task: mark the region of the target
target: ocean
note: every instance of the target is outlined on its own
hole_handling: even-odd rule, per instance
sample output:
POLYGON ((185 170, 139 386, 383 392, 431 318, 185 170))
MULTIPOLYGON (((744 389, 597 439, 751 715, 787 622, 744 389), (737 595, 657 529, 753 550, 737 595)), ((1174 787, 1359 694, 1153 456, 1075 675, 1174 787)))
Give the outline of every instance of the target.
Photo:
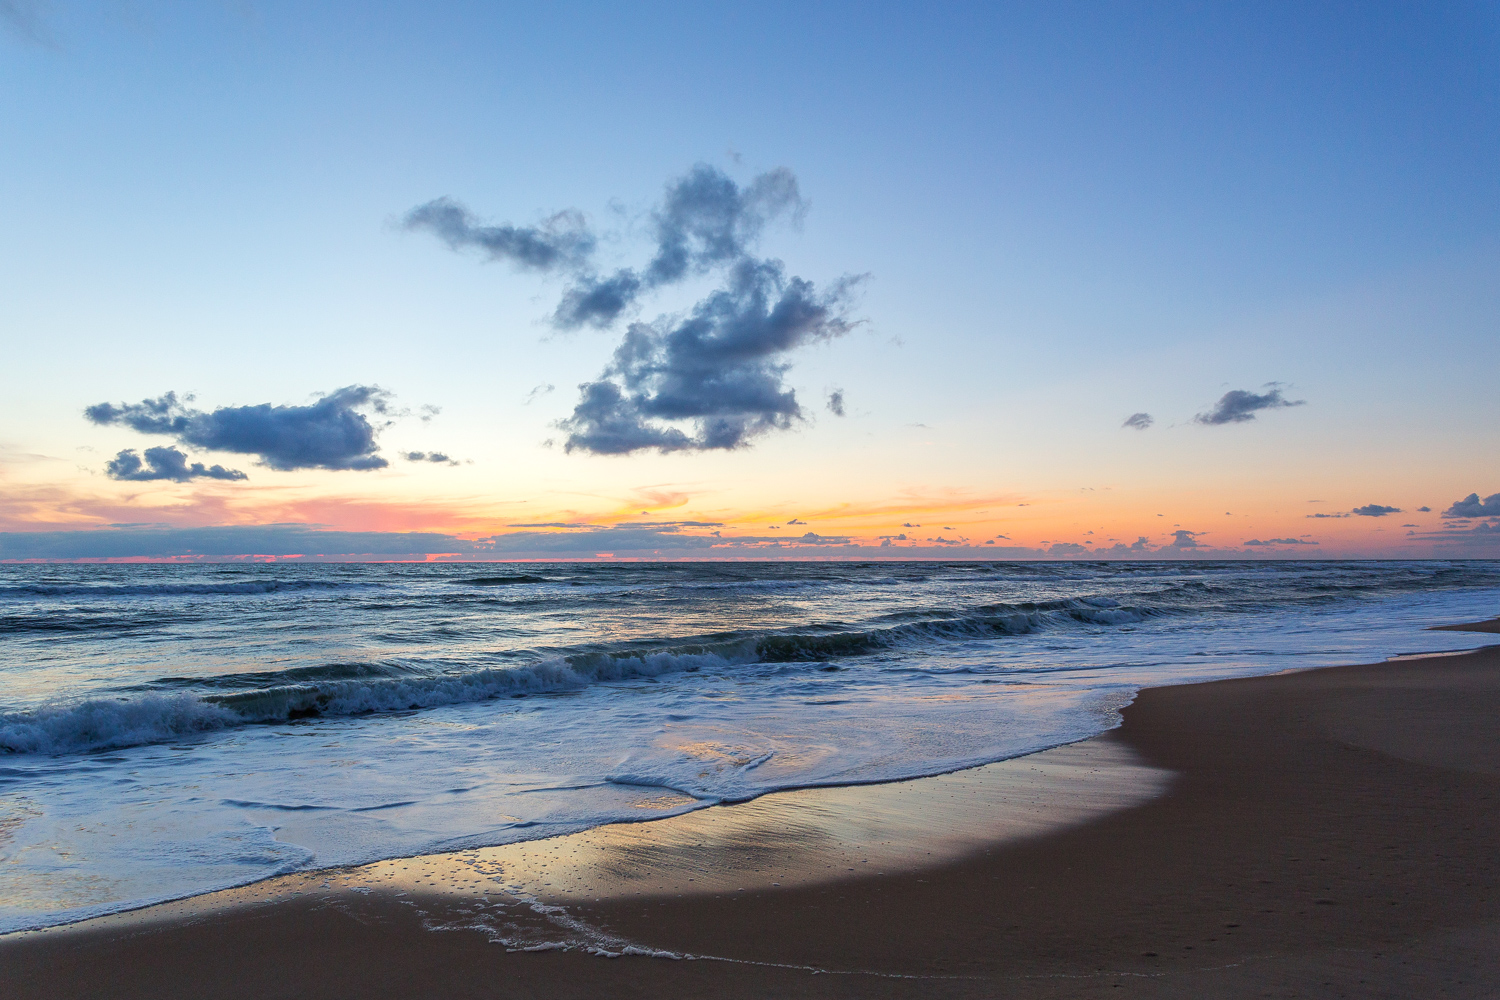
POLYGON ((953 771, 1083 739, 1112 728, 1139 688, 1485 646, 1486 634, 1423 631, 1424 627, 1500 614, 1500 562, 1204 562, 933 563, 0 565, 0 932, 47 926, 309 869, 546 837, 613 822, 646 820, 795 787, 887 781, 953 771))

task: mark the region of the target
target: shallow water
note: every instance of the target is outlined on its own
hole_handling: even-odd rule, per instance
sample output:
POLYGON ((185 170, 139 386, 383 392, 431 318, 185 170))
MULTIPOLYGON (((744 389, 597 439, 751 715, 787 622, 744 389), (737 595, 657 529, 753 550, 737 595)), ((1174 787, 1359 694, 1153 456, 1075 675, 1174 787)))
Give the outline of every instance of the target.
POLYGON ((1160 563, 817 564, 0 566, 0 931, 38 926, 246 882, 284 871, 522 840, 751 798, 777 788, 879 781, 954 770, 1084 738, 1109 728, 1139 687, 1487 645, 1486 635, 1420 631, 1430 624, 1490 617, 1500 611, 1500 562, 1160 563))

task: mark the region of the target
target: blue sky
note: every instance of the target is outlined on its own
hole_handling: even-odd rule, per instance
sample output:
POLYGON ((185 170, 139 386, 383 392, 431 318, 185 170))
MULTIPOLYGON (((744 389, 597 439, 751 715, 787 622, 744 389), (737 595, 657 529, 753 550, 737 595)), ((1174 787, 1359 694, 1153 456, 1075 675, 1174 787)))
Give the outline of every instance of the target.
MULTIPOLYGON (((680 518, 722 522, 748 534, 811 509, 830 515, 826 533, 870 542, 907 522, 898 508, 963 510, 973 542, 998 537, 1035 550, 1096 530, 1164 545, 1168 521, 1218 548, 1306 531, 1304 504, 1433 506, 1414 542, 1387 523, 1318 525, 1326 552, 1446 552, 1439 512, 1468 493, 1494 494, 1496 318, 1500 232, 1500 17, 1494 4, 1020 5, 602 5, 234 4, 212 5, 10 3, 0 46, 0 319, 12 362, 0 376, 0 476, 15 500, 0 515, 9 531, 80 529, 127 521, 192 527, 291 520, 350 530, 440 530, 487 538, 516 519, 618 521, 654 491, 680 518), (784 357, 807 418, 734 452, 611 457, 562 453, 555 425, 610 358, 617 332, 558 333, 546 324, 562 282, 456 253, 399 225, 413 206, 450 195, 485 220, 528 225, 572 207, 600 234, 600 266, 640 263, 665 184, 702 162, 743 184, 777 166, 794 172, 808 207, 800 225, 770 225, 757 251, 819 285, 864 273, 853 332, 784 357), (411 413, 380 432, 388 452, 441 450, 466 464, 336 473, 264 470, 241 482, 118 484, 102 471, 116 450, 168 443, 85 422, 85 406, 195 391, 203 407, 293 404, 351 385, 382 385, 411 413), (1274 381, 1306 403, 1225 428, 1191 423, 1228 390, 1260 391, 1274 381), (834 388, 847 394, 844 419, 817 405, 834 388), (1122 419, 1151 411, 1153 428, 1121 433, 1122 419)), ((713 287, 713 277, 666 293, 644 313, 687 310, 713 287)))

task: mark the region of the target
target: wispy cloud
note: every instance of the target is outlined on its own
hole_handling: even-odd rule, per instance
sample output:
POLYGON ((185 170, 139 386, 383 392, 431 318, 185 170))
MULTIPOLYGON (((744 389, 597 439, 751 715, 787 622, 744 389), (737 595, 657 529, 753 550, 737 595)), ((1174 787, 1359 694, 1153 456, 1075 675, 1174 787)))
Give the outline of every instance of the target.
POLYGON ((1151 414, 1144 412, 1138 412, 1131 415, 1125 419, 1122 425, 1122 429, 1127 429, 1143 430, 1147 429, 1153 425, 1154 419, 1151 414))
POLYGON ((1232 390, 1224 394, 1209 412, 1197 414, 1193 421, 1203 425, 1219 425, 1252 421, 1260 411, 1305 405, 1306 400, 1289 400, 1284 397, 1278 383, 1270 383, 1265 387, 1269 390, 1259 394, 1243 390, 1232 390))
POLYGON ((439 464, 450 466, 459 466, 460 462, 441 452, 432 452, 410 451, 402 455, 408 462, 439 464))

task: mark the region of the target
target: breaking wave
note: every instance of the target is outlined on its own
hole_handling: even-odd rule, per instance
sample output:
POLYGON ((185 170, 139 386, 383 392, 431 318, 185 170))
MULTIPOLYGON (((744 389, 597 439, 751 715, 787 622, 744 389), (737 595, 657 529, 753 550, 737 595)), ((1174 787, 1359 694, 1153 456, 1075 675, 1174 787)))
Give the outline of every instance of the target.
POLYGON ((1163 610, 1120 607, 1107 599, 1086 598, 984 607, 971 614, 904 622, 883 628, 738 636, 647 650, 578 652, 544 657, 534 662, 474 669, 472 665, 391 660, 230 674, 209 678, 163 678, 144 686, 145 693, 0 714, 0 752, 57 754, 96 751, 177 740, 240 725, 411 711, 511 697, 579 690, 600 683, 700 671, 722 671, 749 664, 820 663, 902 646, 919 646, 936 641, 1002 637, 1071 624, 1114 625, 1138 622, 1163 610))

